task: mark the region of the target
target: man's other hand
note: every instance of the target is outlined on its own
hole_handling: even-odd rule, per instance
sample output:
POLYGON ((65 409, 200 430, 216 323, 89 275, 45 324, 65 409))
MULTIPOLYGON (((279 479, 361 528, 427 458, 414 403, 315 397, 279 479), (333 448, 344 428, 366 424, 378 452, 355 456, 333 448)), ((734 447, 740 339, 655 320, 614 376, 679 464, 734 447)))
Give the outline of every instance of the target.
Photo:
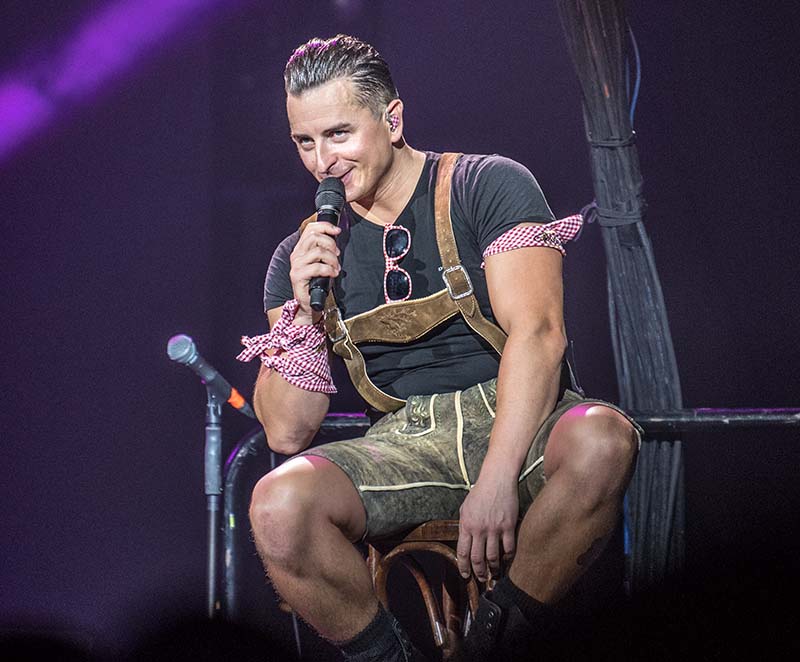
POLYGON ((488 571, 497 576, 503 563, 510 563, 514 555, 516 543, 515 534, 519 507, 516 478, 494 481, 486 477, 481 476, 464 501, 460 509, 459 538, 457 546, 457 560, 460 573, 465 579, 470 576, 470 566, 479 581, 484 582, 488 581, 488 571))

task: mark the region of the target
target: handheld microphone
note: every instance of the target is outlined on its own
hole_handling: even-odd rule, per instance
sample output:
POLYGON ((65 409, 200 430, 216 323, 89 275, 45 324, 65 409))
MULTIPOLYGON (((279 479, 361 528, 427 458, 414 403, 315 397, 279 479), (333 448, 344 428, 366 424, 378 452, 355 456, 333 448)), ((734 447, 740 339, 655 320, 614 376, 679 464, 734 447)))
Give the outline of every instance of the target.
MULTIPOLYGON (((345 201, 345 190, 341 180, 335 177, 327 177, 319 184, 315 198, 315 203, 317 210, 317 221, 328 222, 334 225, 338 225, 339 217, 345 201)), ((315 277, 309 282, 310 304, 312 309, 316 311, 322 311, 330 286, 330 277, 315 277)))
POLYGON ((168 341, 167 352, 170 359, 185 365, 194 371, 201 379, 204 384, 221 400, 226 401, 243 414, 251 418, 256 418, 255 414, 250 406, 241 394, 227 382, 221 374, 204 360, 199 354, 193 340, 189 336, 181 334, 174 336, 168 341))

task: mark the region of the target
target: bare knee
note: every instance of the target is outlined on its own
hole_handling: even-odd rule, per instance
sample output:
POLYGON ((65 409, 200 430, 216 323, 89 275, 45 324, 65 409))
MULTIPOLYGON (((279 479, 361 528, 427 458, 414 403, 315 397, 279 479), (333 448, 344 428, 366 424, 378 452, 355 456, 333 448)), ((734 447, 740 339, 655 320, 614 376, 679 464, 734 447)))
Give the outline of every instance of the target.
POLYGON ((362 505, 352 485, 340 470, 324 460, 303 457, 291 460, 261 478, 253 490, 250 507, 250 521, 257 548, 265 563, 290 568, 301 568, 307 556, 320 542, 320 537, 328 535, 345 536, 353 540, 361 535, 354 532, 365 518, 358 510, 362 505))
POLYGON ((624 477, 628 475, 633 466, 638 450, 639 439, 636 430, 629 420, 615 410, 604 406, 591 406, 582 421, 581 429, 575 431, 584 441, 586 447, 587 461, 600 469, 601 473, 624 477))
POLYGON ((623 415, 611 408, 600 405, 582 405, 569 411, 555 426, 546 450, 544 470, 549 479, 555 472, 571 475, 578 483, 579 490, 589 501, 601 501, 621 497, 631 477, 638 449, 638 435, 634 427, 623 415))
POLYGON ((304 546, 309 534, 308 528, 314 517, 313 499, 303 482, 290 474, 278 474, 271 472, 260 479, 253 490, 250 507, 250 521, 257 548, 265 562, 286 566, 301 562, 304 546))

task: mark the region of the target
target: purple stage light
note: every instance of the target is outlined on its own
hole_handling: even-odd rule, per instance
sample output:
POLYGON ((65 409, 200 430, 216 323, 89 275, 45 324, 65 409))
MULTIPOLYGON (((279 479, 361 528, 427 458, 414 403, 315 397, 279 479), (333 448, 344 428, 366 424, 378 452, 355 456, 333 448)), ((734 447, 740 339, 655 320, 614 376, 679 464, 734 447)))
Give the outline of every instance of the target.
POLYGON ((161 43, 210 14, 212 9, 231 10, 244 4, 244 0, 120 0, 107 6, 84 20, 74 33, 62 42, 64 46, 53 56, 43 58, 31 67, 0 76, 0 163, 25 141, 75 105, 85 101, 95 92, 128 70, 161 43))
POLYGON ((0 163, 19 144, 48 124, 54 113, 52 102, 31 84, 16 80, 8 80, 0 84, 0 163))

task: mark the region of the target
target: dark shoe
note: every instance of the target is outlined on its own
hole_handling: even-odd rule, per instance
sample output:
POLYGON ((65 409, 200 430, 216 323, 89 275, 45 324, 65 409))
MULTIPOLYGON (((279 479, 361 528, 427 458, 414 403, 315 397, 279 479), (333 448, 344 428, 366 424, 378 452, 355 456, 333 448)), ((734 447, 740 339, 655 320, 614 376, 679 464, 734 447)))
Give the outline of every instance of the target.
POLYGON ((462 642, 451 659, 451 662, 521 662, 532 658, 531 645, 533 641, 531 626, 517 606, 513 605, 503 609, 491 599, 491 592, 480 597, 478 609, 475 618, 462 642))
POLYGON ((396 619, 392 618, 392 626, 396 636, 401 645, 402 651, 395 659, 399 662, 430 662, 428 658, 416 647, 402 628, 396 619))
POLYGON ((428 662, 428 660, 412 642, 395 617, 389 612, 380 607, 372 622, 360 633, 348 642, 339 645, 345 662, 428 662))

